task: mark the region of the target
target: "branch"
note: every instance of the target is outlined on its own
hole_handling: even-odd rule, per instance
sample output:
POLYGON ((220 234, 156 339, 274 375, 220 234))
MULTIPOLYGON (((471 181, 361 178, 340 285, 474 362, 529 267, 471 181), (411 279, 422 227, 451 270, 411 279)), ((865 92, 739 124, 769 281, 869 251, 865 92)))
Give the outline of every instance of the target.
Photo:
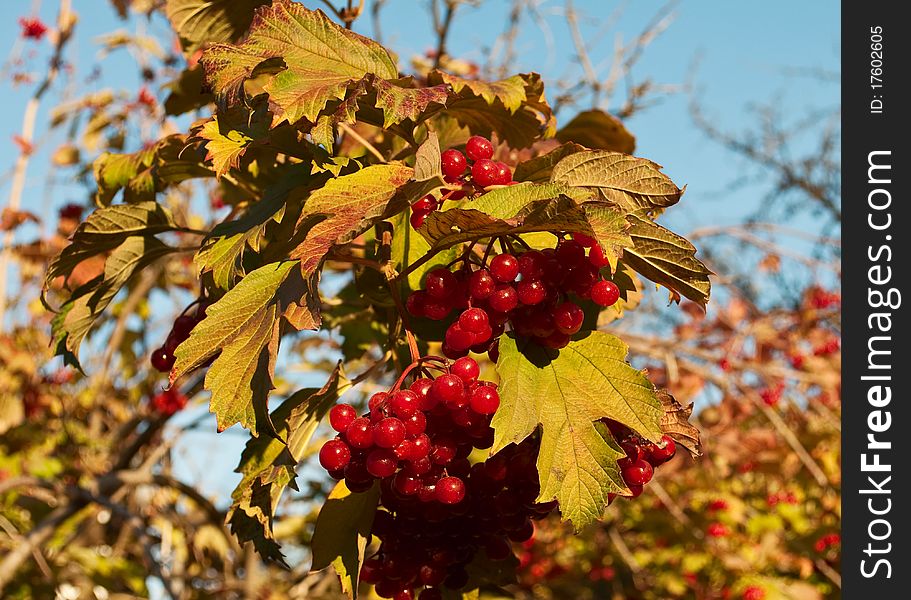
MULTIPOLYGON (((35 123, 41 99, 57 78, 62 62, 62 54, 67 43, 71 38, 76 19, 70 10, 70 0, 61 0, 57 23, 57 40, 45 78, 39 86, 27 104, 24 112, 20 138, 29 145, 34 138, 35 123)), ((4 330, 5 316, 7 305, 7 283, 9 267, 10 252, 15 230, 11 229, 4 234, 3 242, 0 246, 0 331, 4 330)), ((14 211, 18 210, 22 200, 30 154, 23 149, 18 156, 15 166, 7 209, 14 211)))

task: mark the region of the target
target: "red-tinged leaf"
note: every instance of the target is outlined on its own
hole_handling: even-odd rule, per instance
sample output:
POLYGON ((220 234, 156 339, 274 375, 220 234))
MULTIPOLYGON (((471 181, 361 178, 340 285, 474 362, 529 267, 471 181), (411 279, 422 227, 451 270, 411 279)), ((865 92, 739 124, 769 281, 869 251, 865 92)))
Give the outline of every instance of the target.
POLYGON ((684 408, 667 390, 659 390, 657 394, 662 404, 664 411, 660 425, 663 432, 668 435, 678 444, 683 447, 695 458, 702 455, 699 430, 688 421, 693 411, 693 402, 684 408))
POLYGON ((376 107, 382 110, 384 117, 384 127, 388 127, 406 120, 417 122, 430 104, 445 105, 450 95, 449 88, 446 84, 421 88, 404 87, 392 82, 375 77, 372 84, 376 92, 376 107))
POLYGON ((507 79, 493 82, 478 80, 466 79, 440 71, 430 73, 428 80, 432 82, 438 81, 451 86, 456 93, 460 93, 467 88, 472 95, 483 98, 488 104, 492 104, 498 99, 506 109, 514 113, 521 107, 526 98, 526 79, 521 75, 515 75, 507 79))
POLYGON ((238 45, 215 45, 205 52, 202 59, 209 85, 222 100, 231 103, 242 96, 244 82, 255 75, 264 77, 263 89, 269 93, 272 101, 285 112, 283 118, 292 123, 304 118, 313 123, 328 101, 344 99, 349 85, 371 73, 386 80, 398 77, 395 61, 381 45, 335 24, 320 11, 312 11, 286 0, 275 0, 271 6, 258 9, 245 39, 238 45))
POLYGON ((254 10, 258 7, 269 4, 270 0, 166 0, 165 13, 173 29, 177 33, 186 52, 191 53, 208 44, 234 42, 241 38, 253 20, 254 10))
POLYGON ((239 167, 240 160, 252 139, 242 132, 235 130, 229 130, 224 133, 220 131, 217 117, 205 123, 197 135, 206 141, 207 154, 206 161, 212 161, 217 179, 221 177, 231 169, 239 167))
POLYGON ((333 246, 350 242, 377 222, 404 208, 409 199, 401 194, 394 204, 389 205, 404 185, 412 178, 413 170, 409 167, 399 164, 371 165, 354 173, 331 180, 323 187, 313 192, 307 200, 298 222, 298 232, 305 232, 304 240, 291 252, 291 259, 301 259, 301 268, 306 278, 316 272, 326 255, 333 246))

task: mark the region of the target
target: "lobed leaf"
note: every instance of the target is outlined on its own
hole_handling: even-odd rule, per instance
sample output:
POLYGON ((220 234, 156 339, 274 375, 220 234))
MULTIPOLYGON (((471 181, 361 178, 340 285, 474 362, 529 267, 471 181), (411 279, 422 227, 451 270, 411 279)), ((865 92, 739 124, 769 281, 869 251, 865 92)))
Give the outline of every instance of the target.
POLYGON ((232 494, 233 503, 228 512, 228 520, 247 541, 251 541, 262 556, 276 560, 276 551, 280 555, 273 533, 273 517, 284 488, 289 485, 296 490, 295 465, 302 460, 311 438, 321 420, 342 394, 352 386, 342 373, 338 364, 322 389, 304 389, 294 393, 270 414, 270 418, 276 429, 277 437, 262 436, 253 437, 247 442, 236 471, 242 474, 242 479, 232 494), (268 507, 256 501, 267 497, 269 501, 268 507))
POLYGON ((334 23, 320 10, 312 11, 288 0, 275 0, 270 6, 257 9, 248 33, 239 45, 216 44, 205 52, 201 60, 206 72, 206 80, 219 98, 229 102, 240 98, 245 80, 261 74, 265 79, 263 87, 274 103, 284 111, 283 118, 292 123, 304 118, 313 123, 329 100, 345 98, 348 86, 370 74, 386 79, 394 79, 399 75, 394 59, 383 47, 371 40, 345 29, 334 23))
POLYGON ((712 273, 704 264, 695 257, 696 249, 688 240, 651 221, 629 215, 628 219, 632 225, 629 231, 633 244, 624 250, 623 261, 636 271, 654 282, 663 285, 676 294, 686 297, 704 308, 708 301, 712 289, 709 277, 712 273))
POLYGON ((616 152, 599 150, 574 153, 562 159, 554 166, 550 181, 577 187, 587 188, 597 192, 602 199, 613 203, 626 212, 644 214, 671 206, 679 200, 683 192, 665 175, 660 171, 660 166, 648 160, 616 152))
POLYGON ((216 415, 219 432, 237 423, 254 432, 271 429, 267 411, 268 396, 273 386, 274 361, 278 351, 281 321, 283 317, 297 328, 316 328, 318 324, 306 318, 311 308, 302 305, 314 292, 300 275, 298 261, 285 261, 264 266, 250 273, 208 309, 206 318, 195 327, 190 336, 175 351, 176 361, 170 375, 171 383, 215 357, 205 376, 205 388, 211 391, 210 410, 216 415))
POLYGON ((616 461, 625 455, 599 419, 607 417, 626 425, 648 439, 656 441, 662 436, 660 421, 663 411, 654 387, 644 374, 626 363, 628 348, 619 338, 596 330, 572 341, 558 353, 509 335, 500 338, 500 355, 497 365, 500 381, 501 404, 492 421, 495 437, 492 453, 511 443, 519 443, 540 427, 541 443, 537 463, 541 487, 538 501, 558 500, 563 517, 579 529, 599 518, 607 501, 607 493, 628 492, 616 461))
POLYGON ((234 42, 241 38, 250 26, 256 8, 268 4, 271 0, 166 0, 165 13, 173 29, 178 35, 185 52, 192 53, 209 43, 217 43, 234 42))
POLYGON ((368 491, 361 493, 351 493, 342 480, 334 488, 320 510, 311 542, 312 558, 311 572, 320 570, 332 565, 341 579, 343 592, 350 598, 356 598, 360 568, 363 562, 380 494, 379 484, 375 483, 368 491))
POLYGON ((569 123, 556 132, 556 138, 562 142, 567 143, 573 142, 592 149, 599 149, 628 154, 632 154, 635 149, 635 138, 625 127, 619 119, 599 109, 592 109, 578 113, 569 123))

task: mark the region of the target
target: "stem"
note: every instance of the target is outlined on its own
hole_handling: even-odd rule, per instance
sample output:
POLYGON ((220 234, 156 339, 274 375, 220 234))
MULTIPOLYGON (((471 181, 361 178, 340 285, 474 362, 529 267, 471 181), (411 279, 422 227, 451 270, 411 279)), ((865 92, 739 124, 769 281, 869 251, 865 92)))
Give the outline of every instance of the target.
POLYGON ((345 123, 339 123, 339 128, 347 135, 349 135, 359 143, 364 146, 366 150, 376 157, 381 163, 387 162, 385 157, 368 141, 345 123))

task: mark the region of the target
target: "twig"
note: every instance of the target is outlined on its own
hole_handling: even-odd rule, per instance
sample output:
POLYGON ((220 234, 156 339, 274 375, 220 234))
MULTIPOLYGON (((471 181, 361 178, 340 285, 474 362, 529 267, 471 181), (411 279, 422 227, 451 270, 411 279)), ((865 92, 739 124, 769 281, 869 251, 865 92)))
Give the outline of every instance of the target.
POLYGON ((385 157, 368 141, 346 124, 344 123, 339 123, 339 127, 345 134, 349 135, 359 143, 380 161, 383 163, 387 162, 385 157))
MULTIPOLYGON (((17 531, 12 523, 4 516, 0 513, 0 526, 7 534, 11 538, 15 544, 21 544, 24 540, 23 536, 17 531)), ((44 556, 39 548, 32 548, 32 553, 36 563, 46 579, 51 580, 53 575, 47 562, 44 556)))
POLYGON ((841 590, 841 575, 831 567, 822 559, 817 559, 814 564, 820 572, 821 572, 841 590))
POLYGON ((434 59, 433 69, 436 69, 440 67, 442 59, 446 53, 446 42, 451 25, 458 3, 456 0, 443 0, 446 6, 446 10, 442 20, 439 19, 439 13, 436 0, 432 0, 432 6, 434 21, 434 27, 438 38, 438 42, 434 59))

